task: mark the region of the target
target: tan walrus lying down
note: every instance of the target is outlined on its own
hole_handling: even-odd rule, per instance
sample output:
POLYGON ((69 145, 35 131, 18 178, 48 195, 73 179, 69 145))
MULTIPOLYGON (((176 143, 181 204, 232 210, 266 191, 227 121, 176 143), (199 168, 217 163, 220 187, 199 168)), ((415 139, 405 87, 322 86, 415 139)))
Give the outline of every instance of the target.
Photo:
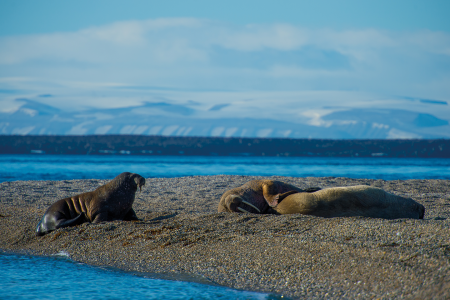
POLYGON ((332 217, 342 217, 359 216, 389 219, 404 218, 423 219, 425 211, 425 207, 410 198, 406 198, 389 193, 379 188, 362 185, 357 186, 339 187, 329 188, 310 193, 297 193, 288 195, 284 198, 281 194, 278 201, 279 203, 272 208, 277 214, 300 214, 311 215, 329 218, 332 217))
POLYGON ((221 198, 218 210, 220 212, 246 212, 264 214, 301 214, 325 217, 342 217, 359 216, 390 219, 405 218, 423 219, 425 210, 424 206, 411 199, 395 195, 375 187, 362 185, 345 187, 336 187, 319 190, 315 188, 305 192, 291 185, 267 180, 251 181, 240 187, 225 192, 221 198))

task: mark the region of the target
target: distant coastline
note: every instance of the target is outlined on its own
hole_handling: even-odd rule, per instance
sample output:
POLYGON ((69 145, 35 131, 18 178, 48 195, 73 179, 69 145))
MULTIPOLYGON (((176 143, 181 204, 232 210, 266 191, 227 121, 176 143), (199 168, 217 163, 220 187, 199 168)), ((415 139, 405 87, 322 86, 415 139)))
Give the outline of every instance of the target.
POLYGON ((313 139, 261 138, 223 138, 201 137, 179 137, 128 135, 98 135, 76 136, 56 136, 0 135, 0 154, 54 154, 77 155, 150 155, 219 156, 291 156, 348 157, 406 157, 437 158, 450 158, 450 139, 436 139, 432 140, 416 139, 407 140, 403 139, 395 140, 347 140, 313 139))

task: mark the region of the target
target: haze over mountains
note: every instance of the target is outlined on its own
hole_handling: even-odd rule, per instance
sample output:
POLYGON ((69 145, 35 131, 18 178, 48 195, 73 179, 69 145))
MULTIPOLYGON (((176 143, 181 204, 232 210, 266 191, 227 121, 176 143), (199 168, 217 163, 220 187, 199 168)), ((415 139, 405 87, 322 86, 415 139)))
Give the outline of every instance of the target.
MULTIPOLYGON (((325 93, 321 92, 197 92, 160 91, 149 94, 140 92, 135 88, 122 87, 117 90, 129 96, 120 96, 125 107, 107 108, 86 106, 75 110, 64 110, 48 103, 58 103, 59 99, 63 101, 78 101, 76 97, 69 100, 64 96, 49 94, 24 97, 8 95, 11 100, 9 109, 0 109, 0 134, 7 135, 84 135, 123 134, 176 136, 225 137, 292 138, 343 139, 429 139, 450 138, 450 108, 446 101, 405 97, 379 97, 362 93, 344 92, 325 93)), ((86 95, 80 95, 86 101, 86 95)))

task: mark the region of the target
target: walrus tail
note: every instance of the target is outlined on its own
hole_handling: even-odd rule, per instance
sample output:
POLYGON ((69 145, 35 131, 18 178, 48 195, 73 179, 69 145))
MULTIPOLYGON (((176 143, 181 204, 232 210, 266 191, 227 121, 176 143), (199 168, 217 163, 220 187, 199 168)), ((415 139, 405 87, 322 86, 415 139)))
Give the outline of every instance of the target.
POLYGON ((72 219, 67 220, 63 219, 58 220, 55 222, 52 220, 48 220, 45 215, 38 225, 36 231, 36 236, 42 236, 48 233, 57 229, 66 227, 79 225, 86 222, 87 220, 85 213, 83 212, 76 217, 72 219))
POLYGON ((47 230, 46 232, 43 228, 42 230, 42 221, 37 225, 36 232, 36 236, 42 236, 46 234, 47 233, 49 232, 47 230))

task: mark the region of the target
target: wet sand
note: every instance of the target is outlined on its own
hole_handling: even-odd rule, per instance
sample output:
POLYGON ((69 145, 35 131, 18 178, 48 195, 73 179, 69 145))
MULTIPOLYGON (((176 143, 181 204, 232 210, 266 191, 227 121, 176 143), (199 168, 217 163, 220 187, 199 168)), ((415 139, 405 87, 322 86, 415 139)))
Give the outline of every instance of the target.
POLYGON ((48 206, 57 200, 94 189, 108 181, 103 180, 27 181, 5 182, 0 184, 0 248, 5 251, 38 255, 51 255, 64 252, 73 260, 97 266, 106 266, 158 278, 189 280, 226 286, 238 289, 283 295, 292 298, 328 298, 370 299, 375 298, 450 299, 450 180, 417 180, 393 181, 323 177, 318 178, 264 177, 291 183, 303 189, 312 186, 327 187, 363 184, 375 186, 395 194, 412 198, 426 207, 425 220, 398 219, 389 220, 358 217, 329 219, 299 215, 265 215, 217 213, 217 206, 221 195, 227 190, 241 185, 250 180, 263 178, 247 176, 196 176, 176 178, 147 178, 142 193, 137 193, 134 208, 140 220, 135 222, 114 221, 97 224, 86 223, 76 227, 60 229, 42 237, 35 237, 35 228, 48 206))

